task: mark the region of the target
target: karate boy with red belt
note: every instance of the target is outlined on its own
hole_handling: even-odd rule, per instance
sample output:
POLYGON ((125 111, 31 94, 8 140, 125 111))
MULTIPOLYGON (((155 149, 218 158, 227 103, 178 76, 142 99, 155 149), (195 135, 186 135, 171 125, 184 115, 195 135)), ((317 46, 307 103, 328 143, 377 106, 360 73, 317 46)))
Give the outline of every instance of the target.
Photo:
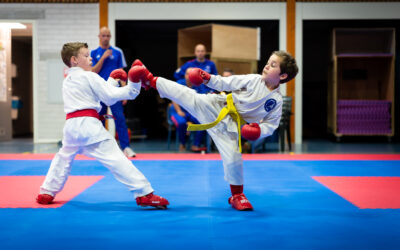
POLYGON ((225 179, 230 184, 232 196, 227 200, 236 210, 252 210, 253 208, 243 192, 243 163, 241 154, 240 135, 249 140, 254 140, 271 135, 278 126, 281 118, 282 108, 282 96, 279 90, 280 84, 290 81, 296 76, 298 69, 295 59, 289 54, 283 51, 274 51, 270 57, 261 74, 237 75, 226 77, 211 75, 198 68, 191 70, 188 77, 194 85, 206 84, 210 88, 220 91, 231 91, 231 95, 198 94, 192 89, 161 77, 154 77, 144 65, 138 60, 134 62, 129 72, 130 80, 136 82, 141 81, 142 85, 146 89, 150 87, 157 89, 161 97, 170 99, 183 107, 203 124, 193 125, 188 130, 207 130, 219 150, 224 166, 225 179))
POLYGON ((103 126, 98 115, 101 108, 100 101, 110 106, 118 101, 128 99, 133 100, 139 95, 141 87, 140 83, 128 82, 127 86, 118 88, 118 79, 126 81, 127 75, 122 69, 113 70, 107 82, 95 73, 91 72, 92 59, 86 43, 64 43, 61 53, 62 60, 70 68, 68 74, 63 83, 62 89, 64 104, 64 110, 67 114, 67 119, 64 125, 62 147, 53 159, 44 182, 40 188, 40 192, 36 201, 41 204, 48 204, 52 202, 57 193, 61 191, 69 175, 74 157, 79 153, 96 159, 111 171, 115 178, 126 186, 132 191, 138 205, 143 206, 151 206, 164 209, 169 204, 166 199, 153 194, 153 189, 146 178, 120 150, 115 140, 103 126))

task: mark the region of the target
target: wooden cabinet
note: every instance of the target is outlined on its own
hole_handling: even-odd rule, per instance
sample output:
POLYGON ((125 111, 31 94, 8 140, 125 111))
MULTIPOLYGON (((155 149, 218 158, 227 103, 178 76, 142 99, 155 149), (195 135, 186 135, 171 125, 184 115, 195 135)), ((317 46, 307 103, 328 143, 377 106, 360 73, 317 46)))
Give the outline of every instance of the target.
POLYGON ((338 138, 345 135, 354 136, 371 136, 382 135, 390 137, 394 135, 394 70, 395 48, 395 30, 391 28, 362 29, 334 29, 332 36, 332 63, 330 69, 330 79, 328 89, 328 129, 338 138))
POLYGON ((189 60, 194 59, 194 49, 197 44, 202 43, 207 47, 207 55, 211 60, 215 62, 218 72, 221 74, 224 68, 230 68, 237 74, 257 73, 258 47, 258 32, 257 28, 240 27, 236 26, 213 24, 207 24, 205 25, 195 26, 178 30, 178 66, 180 66, 189 60))

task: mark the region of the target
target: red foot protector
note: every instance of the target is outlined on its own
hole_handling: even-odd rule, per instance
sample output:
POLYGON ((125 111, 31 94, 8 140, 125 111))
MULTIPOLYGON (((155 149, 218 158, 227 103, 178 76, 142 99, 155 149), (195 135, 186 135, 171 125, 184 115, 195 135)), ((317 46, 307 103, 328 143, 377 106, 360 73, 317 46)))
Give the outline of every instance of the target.
POLYGON ((36 198, 39 192, 40 187, 44 180, 45 176, 0 176, 0 208, 56 208, 60 207, 91 186, 104 177, 105 176, 69 176, 64 188, 55 198, 53 203, 48 205, 41 205, 36 202, 36 198))
POLYGON ((311 177, 356 206, 361 209, 400 209, 400 198, 399 194, 400 190, 400 177, 342 177, 320 176, 311 177))

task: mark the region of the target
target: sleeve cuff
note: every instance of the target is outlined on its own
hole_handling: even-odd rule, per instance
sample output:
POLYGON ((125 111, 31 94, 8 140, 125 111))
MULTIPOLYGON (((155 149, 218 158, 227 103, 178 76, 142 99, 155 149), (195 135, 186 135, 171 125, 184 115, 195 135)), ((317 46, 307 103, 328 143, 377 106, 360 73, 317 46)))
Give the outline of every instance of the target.
POLYGON ((128 80, 128 85, 127 85, 129 88, 137 91, 140 92, 141 88, 141 83, 135 83, 128 80))
POLYGON ((213 86, 213 82, 215 81, 216 75, 211 75, 211 76, 207 84, 204 85, 209 86, 211 86, 209 87, 213 86))
POLYGON ((107 81, 107 83, 108 83, 116 87, 120 86, 119 85, 118 81, 117 81, 111 77, 109 77, 107 81))

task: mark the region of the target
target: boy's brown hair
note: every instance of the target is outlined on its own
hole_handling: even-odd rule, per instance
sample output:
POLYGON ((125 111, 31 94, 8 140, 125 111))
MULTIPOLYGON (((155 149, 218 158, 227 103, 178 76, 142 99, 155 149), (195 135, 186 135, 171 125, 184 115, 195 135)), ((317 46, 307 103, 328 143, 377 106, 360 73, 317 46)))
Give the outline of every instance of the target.
POLYGON ((79 50, 82 48, 88 48, 88 44, 87 43, 77 42, 73 42, 69 43, 65 43, 62 48, 61 52, 61 56, 64 63, 69 67, 71 67, 70 62, 71 57, 74 56, 78 56, 79 50))
POLYGON ((284 51, 275 51, 271 53, 281 58, 280 67, 281 74, 285 74, 286 73, 288 75, 286 79, 281 80, 280 83, 283 83, 288 82, 294 78, 297 75, 298 71, 298 67, 296 61, 288 52, 284 51))

